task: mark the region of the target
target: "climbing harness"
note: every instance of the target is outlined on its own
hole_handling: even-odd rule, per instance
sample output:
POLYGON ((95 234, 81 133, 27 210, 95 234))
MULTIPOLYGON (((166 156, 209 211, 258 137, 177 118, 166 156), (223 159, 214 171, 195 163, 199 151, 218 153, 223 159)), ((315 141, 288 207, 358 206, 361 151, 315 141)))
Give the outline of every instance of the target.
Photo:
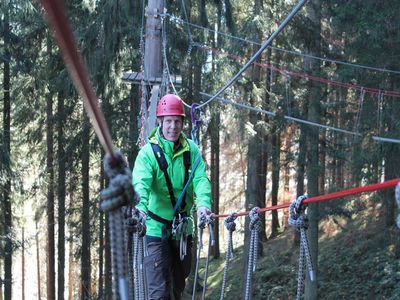
POLYGON ((174 217, 172 224, 172 235, 176 237, 177 237, 180 242, 180 248, 179 246, 180 252, 180 260, 183 261, 187 253, 187 237, 188 219, 186 215, 187 214, 178 214, 178 215, 174 217))
POLYGON ((311 281, 316 281, 316 275, 313 266, 306 231, 309 225, 307 216, 305 212, 307 205, 304 205, 303 201, 308 198, 305 196, 300 196, 290 204, 289 211, 289 218, 288 223, 300 232, 300 248, 299 263, 298 280, 297 293, 296 300, 300 300, 302 299, 304 280, 304 268, 305 260, 306 258, 307 267, 309 272, 309 276, 311 281))
POLYGON ((245 293, 245 300, 249 300, 251 296, 252 276, 253 272, 255 272, 256 268, 257 257, 258 249, 258 241, 259 233, 262 229, 262 225, 261 220, 259 216, 259 207, 254 207, 249 213, 249 217, 250 221, 249 225, 249 229, 251 233, 250 238, 248 265, 246 280, 245 293))
POLYGON ((220 300, 224 300, 224 293, 226 284, 228 268, 229 268, 229 264, 230 260, 234 257, 233 250, 233 238, 232 240, 233 233, 236 229, 236 225, 235 221, 237 217, 235 214, 231 214, 224 220, 224 224, 227 229, 229 234, 228 237, 228 249, 227 247, 225 262, 224 271, 221 289, 220 300))
POLYGON ((135 204, 138 198, 133 189, 131 182, 131 173, 124 158, 120 152, 115 152, 116 161, 112 161, 111 156, 106 153, 104 160, 104 170, 110 179, 110 184, 108 188, 104 189, 101 193, 101 210, 109 212, 109 226, 113 276, 116 280, 113 280, 113 295, 116 297, 118 293, 121 300, 127 300, 129 297, 129 285, 127 268, 128 264, 126 247, 120 247, 125 244, 124 227, 124 212, 127 206, 135 204))

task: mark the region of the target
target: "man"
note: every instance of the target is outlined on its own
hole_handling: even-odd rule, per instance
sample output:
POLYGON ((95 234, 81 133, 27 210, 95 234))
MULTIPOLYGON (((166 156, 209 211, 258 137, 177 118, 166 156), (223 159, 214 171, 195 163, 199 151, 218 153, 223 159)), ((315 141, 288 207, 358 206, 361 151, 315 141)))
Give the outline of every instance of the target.
POLYGON ((147 144, 139 151, 132 174, 134 188, 140 197, 140 202, 136 207, 146 219, 146 239, 148 254, 144 260, 149 299, 180 299, 185 286, 185 280, 189 275, 191 267, 193 221, 192 210, 194 203, 194 193, 196 197, 196 206, 198 217, 211 214, 211 185, 206 173, 205 164, 201 157, 200 150, 194 142, 186 138, 182 132, 185 113, 182 100, 177 96, 172 94, 168 94, 160 99, 157 108, 157 117, 158 127, 150 133, 147 144), (186 190, 183 189, 188 181, 186 190), (187 244, 186 252, 184 248, 187 244))

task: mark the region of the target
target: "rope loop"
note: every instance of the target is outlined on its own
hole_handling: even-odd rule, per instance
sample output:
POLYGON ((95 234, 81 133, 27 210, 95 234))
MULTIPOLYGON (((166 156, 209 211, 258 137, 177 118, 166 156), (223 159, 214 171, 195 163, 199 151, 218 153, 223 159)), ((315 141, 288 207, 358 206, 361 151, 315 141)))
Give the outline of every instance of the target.
POLYGON ((231 232, 235 231, 236 229, 236 225, 235 221, 237 217, 236 213, 232 213, 224 220, 224 224, 228 231, 231 232))
POLYGON ((307 207, 307 205, 303 205, 303 201, 307 199, 307 196, 304 195, 300 196, 290 204, 289 209, 289 217, 288 221, 289 225, 295 227, 299 232, 301 228, 308 229, 309 225, 308 217, 305 215, 305 211, 307 207))
POLYGON ((262 229, 261 218, 260 220, 259 213, 259 207, 254 207, 254 208, 250 210, 249 215, 250 220, 249 227, 250 231, 257 230, 255 231, 260 232, 262 229))
POLYGON ((305 213, 307 206, 303 204, 303 201, 307 199, 307 196, 302 195, 292 202, 289 207, 289 218, 288 223, 300 232, 300 250, 299 261, 297 293, 296 300, 301 300, 303 291, 304 281, 304 265, 306 262, 309 273, 310 281, 316 281, 316 275, 314 270, 311 256, 309 246, 309 244, 306 232, 309 226, 308 218, 305 213))

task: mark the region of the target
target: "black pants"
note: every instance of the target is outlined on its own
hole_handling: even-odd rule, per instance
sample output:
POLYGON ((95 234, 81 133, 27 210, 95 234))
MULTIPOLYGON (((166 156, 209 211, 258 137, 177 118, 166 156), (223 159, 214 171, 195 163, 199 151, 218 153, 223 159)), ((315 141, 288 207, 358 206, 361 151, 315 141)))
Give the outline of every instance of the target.
POLYGON ((192 236, 189 236, 187 242, 187 254, 182 262, 180 259, 179 246, 179 241, 170 239, 165 240, 164 242, 159 238, 148 236, 146 236, 146 239, 148 255, 144 259, 144 265, 146 276, 148 295, 148 300, 180 300, 185 286, 185 280, 190 274, 192 255, 192 244, 193 246, 192 236))

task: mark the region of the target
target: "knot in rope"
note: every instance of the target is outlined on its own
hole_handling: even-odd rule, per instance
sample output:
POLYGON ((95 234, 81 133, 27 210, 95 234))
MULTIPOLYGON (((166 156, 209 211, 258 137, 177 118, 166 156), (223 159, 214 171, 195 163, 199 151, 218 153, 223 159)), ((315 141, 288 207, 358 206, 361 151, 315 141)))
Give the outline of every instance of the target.
POLYGON ((399 214, 396 220, 397 226, 400 230, 400 184, 399 182, 396 186, 395 191, 395 196, 399 211, 399 214))
POLYGON ((305 214, 305 209, 306 211, 307 206, 302 204, 302 203, 306 198, 307 200, 307 196, 303 195, 301 196, 300 196, 290 204, 289 209, 289 217, 288 221, 289 225, 290 225, 296 228, 299 232, 301 228, 308 229, 309 225, 308 218, 305 214))
POLYGON ((262 225, 261 220, 258 213, 259 209, 258 207, 254 207, 249 213, 250 222, 249 227, 250 231, 257 230, 255 231, 260 232, 262 229, 262 225))
POLYGON ((252 273, 256 271, 256 266, 258 250, 258 235, 262 228, 262 223, 258 213, 259 209, 258 207, 255 207, 250 210, 249 215, 250 222, 249 225, 249 229, 251 232, 249 249, 248 264, 246 281, 245 294, 245 300, 251 299, 250 298, 252 282, 252 273))
POLYGON ((237 217, 238 216, 234 213, 225 218, 224 223, 225 226, 229 232, 232 232, 236 230, 236 225, 235 221, 237 217))
POLYGON ((309 248, 309 244, 307 236, 306 231, 309 225, 308 218, 305 214, 306 206, 302 203, 308 197, 303 195, 292 201, 289 207, 289 217, 288 224, 296 228, 300 233, 300 250, 299 261, 298 280, 297 293, 296 300, 301 300, 303 291, 304 279, 304 266, 306 262, 309 273, 310 281, 315 281, 316 277, 309 248))
POLYGON ((145 236, 146 232, 146 228, 145 221, 144 217, 140 214, 139 210, 135 209, 129 208, 126 215, 125 226, 127 230, 130 234, 135 233, 136 233, 141 237, 145 236))

